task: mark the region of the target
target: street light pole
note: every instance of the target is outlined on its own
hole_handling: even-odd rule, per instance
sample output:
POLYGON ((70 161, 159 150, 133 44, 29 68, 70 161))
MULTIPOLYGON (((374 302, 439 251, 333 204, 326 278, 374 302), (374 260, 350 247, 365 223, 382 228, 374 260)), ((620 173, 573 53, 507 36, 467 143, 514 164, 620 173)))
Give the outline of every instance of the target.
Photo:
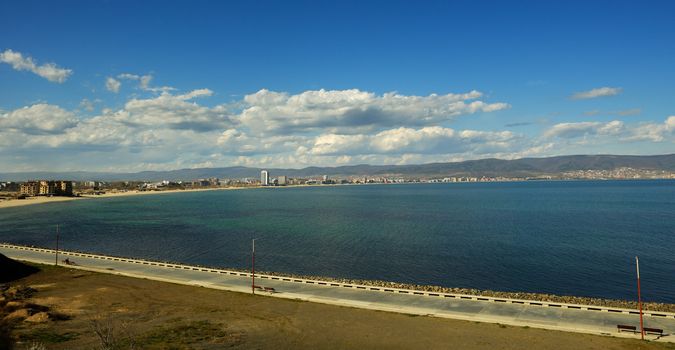
POLYGON ((252 294, 255 294, 255 239, 252 239, 252 294))
POLYGON ((57 223, 56 228, 56 246, 55 261, 55 265, 58 266, 58 261, 59 243, 59 226, 57 223))
POLYGON ((644 334, 643 315, 641 297, 640 279, 639 260, 637 256, 635 257, 636 261, 637 281, 638 296, 638 300, 640 316, 640 321, 641 339, 644 340, 644 334))

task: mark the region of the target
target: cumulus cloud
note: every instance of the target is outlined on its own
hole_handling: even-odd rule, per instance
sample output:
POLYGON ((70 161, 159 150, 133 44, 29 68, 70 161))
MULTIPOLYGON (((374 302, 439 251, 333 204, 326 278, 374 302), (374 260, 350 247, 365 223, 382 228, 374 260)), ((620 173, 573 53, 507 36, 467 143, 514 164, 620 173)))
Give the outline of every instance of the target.
MULTIPOLYGON (((402 164, 453 161, 491 157, 508 158, 558 154, 561 149, 565 150, 639 142, 661 143, 675 141, 675 115, 662 122, 626 123, 616 120, 608 122, 591 121, 556 124, 536 135, 522 134, 506 130, 464 130, 448 126, 458 116, 507 108, 509 104, 485 102, 480 92, 472 91, 462 94, 412 96, 395 93, 379 94, 357 90, 319 90, 293 94, 263 90, 227 104, 210 104, 214 92, 206 88, 178 93, 164 91, 158 95, 131 98, 115 110, 101 106, 100 112, 80 114, 85 111, 94 112, 94 104, 101 101, 83 99, 77 110, 69 111, 58 106, 41 103, 10 111, 0 111, 0 163, 30 168, 37 160, 42 167, 51 164, 71 164, 73 169, 134 171, 150 169, 160 170, 199 166, 224 166, 233 165, 294 167, 345 164, 402 164)), ((109 78, 122 83, 128 80, 141 82, 142 76, 115 75, 109 78)))
POLYGON ((124 108, 112 114, 113 118, 128 125, 143 127, 165 128, 181 130, 190 130, 200 132, 219 130, 230 127, 234 122, 228 109, 221 105, 210 108, 189 101, 199 97, 206 97, 212 95, 213 91, 206 89, 199 89, 180 95, 174 95, 167 93, 163 93, 158 97, 146 99, 132 99, 125 104, 124 108))
POLYGON ((311 139, 305 136, 297 136, 291 135, 264 137, 249 135, 237 129, 228 129, 217 138, 218 150, 224 154, 248 155, 271 154, 276 154, 290 152, 294 152, 301 148, 305 150, 311 139))
POLYGON ((574 93, 571 97, 573 99, 589 99, 601 97, 612 96, 617 95, 622 92, 622 88, 614 87, 603 87, 597 88, 591 90, 574 93))
POLYGON ((483 97, 479 91, 473 91, 462 94, 453 94, 421 96, 409 96, 396 93, 388 93, 380 95, 355 89, 347 90, 327 90, 307 91, 294 95, 264 89, 244 97, 245 107, 240 115, 240 120, 256 132, 285 133, 303 132, 328 129, 337 133, 352 132, 385 128, 395 126, 421 126, 449 121, 458 116, 480 112, 492 112, 509 108, 508 103, 487 103, 476 99, 483 97))
POLYGON ((624 139, 628 141, 642 141, 661 142, 670 140, 671 142, 675 142, 675 116, 670 116, 662 123, 648 123, 642 124, 632 130, 630 134, 624 139))
POLYGON ((114 93, 118 93, 120 89, 121 85, 120 81, 112 77, 107 77, 106 80, 105 85, 107 90, 114 93))
POLYGON ((22 108, 0 115, 0 129, 6 129, 20 132, 31 135, 52 134, 62 134, 66 129, 74 127, 77 123, 77 119, 73 113, 65 110, 57 106, 46 104, 36 104, 31 106, 22 108))
POLYGON ((402 127, 383 131, 372 135, 349 135, 325 134, 317 137, 308 152, 314 155, 392 154, 446 154, 459 153, 471 150, 479 154, 507 149, 515 144, 520 138, 508 131, 495 132, 468 130, 457 131, 451 128, 437 127, 426 127, 418 129, 402 127))
POLYGON ((605 123, 601 122, 587 122, 561 123, 557 124, 544 132, 544 137, 549 138, 553 137, 566 138, 568 139, 597 134, 604 135, 616 135, 620 133, 624 130, 624 126, 623 122, 616 120, 605 123))
POLYGON ((65 82, 72 73, 73 71, 69 69, 60 68, 53 63, 48 63, 41 65, 36 64, 33 58, 24 55, 19 52, 14 51, 10 49, 8 49, 3 52, 0 52, 0 61, 11 65, 13 69, 20 71, 29 71, 52 82, 61 83, 65 82))
POLYGON ((153 78, 153 76, 149 74, 145 75, 139 75, 127 73, 117 75, 116 77, 106 77, 106 89, 111 92, 118 93, 120 89, 122 84, 122 80, 138 81, 139 85, 137 86, 142 90, 146 91, 159 92, 169 92, 175 90, 174 88, 170 87, 151 87, 150 84, 153 78))
MULTIPOLYGON (((122 109, 115 111, 103 107, 101 114, 90 118, 76 117, 75 113, 53 105, 39 104, 0 114, 0 148, 9 146, 13 153, 19 149, 37 148, 68 149, 73 152, 103 151, 112 152, 124 148, 128 152, 152 155, 154 159, 175 159, 175 149, 179 148, 184 152, 203 152, 216 146, 217 139, 222 130, 230 127, 231 123, 225 108, 221 106, 203 107, 191 101, 196 98, 208 96, 213 93, 205 88, 176 96, 165 93, 155 98, 145 99, 133 99, 127 102, 122 109), (165 148, 155 149, 160 145, 176 147, 173 152, 165 148)), ((86 109, 94 103, 85 99, 80 106, 86 109)))

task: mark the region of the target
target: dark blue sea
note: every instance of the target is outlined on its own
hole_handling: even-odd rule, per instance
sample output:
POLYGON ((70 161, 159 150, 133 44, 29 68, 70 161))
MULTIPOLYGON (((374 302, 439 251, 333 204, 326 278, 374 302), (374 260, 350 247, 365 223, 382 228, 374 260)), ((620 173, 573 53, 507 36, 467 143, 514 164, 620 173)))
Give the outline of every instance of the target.
POLYGON ((61 246, 66 249, 224 267, 249 268, 251 239, 256 238, 256 269, 290 273, 496 290, 534 292, 607 298, 636 299, 635 256, 640 258, 643 297, 649 301, 675 302, 675 181, 597 181, 368 185, 232 190, 165 194, 84 200, 0 209, 0 241, 54 248, 56 223, 61 227, 61 246))

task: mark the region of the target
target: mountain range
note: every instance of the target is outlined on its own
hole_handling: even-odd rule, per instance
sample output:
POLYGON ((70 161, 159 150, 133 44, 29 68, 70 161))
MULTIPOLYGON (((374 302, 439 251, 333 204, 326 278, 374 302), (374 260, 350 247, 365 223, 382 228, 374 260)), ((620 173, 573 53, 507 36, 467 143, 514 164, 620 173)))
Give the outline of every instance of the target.
MULTIPOLYGON (((355 165, 332 167, 309 167, 298 169, 267 168, 271 177, 285 175, 289 177, 304 178, 324 175, 335 176, 389 176, 412 177, 480 176, 529 177, 555 175, 570 171, 581 170, 611 170, 624 167, 639 169, 675 172, 675 153, 666 155, 637 156, 625 155, 577 155, 540 158, 525 158, 509 160, 491 158, 458 162, 434 163, 411 165, 355 165)), ((73 172, 8 172, 0 173, 0 181, 24 181, 34 179, 64 179, 76 181, 90 180, 95 181, 154 181, 167 180, 176 181, 215 177, 220 178, 258 178, 262 168, 236 166, 232 167, 182 169, 165 171, 147 171, 131 173, 96 172, 77 171, 73 172)))

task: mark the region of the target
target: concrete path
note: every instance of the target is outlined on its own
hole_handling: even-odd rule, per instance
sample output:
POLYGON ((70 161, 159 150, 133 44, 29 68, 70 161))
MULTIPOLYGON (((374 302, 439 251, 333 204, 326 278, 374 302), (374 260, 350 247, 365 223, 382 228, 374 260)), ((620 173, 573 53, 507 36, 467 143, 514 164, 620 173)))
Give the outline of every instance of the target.
MULTIPOLYGON (((511 299, 429 292, 311 280, 256 274, 256 285, 274 288, 274 293, 259 291, 255 293, 268 296, 309 301, 344 306, 492 323, 585 333, 635 338, 639 338, 639 333, 617 332, 617 324, 633 325, 639 327, 639 316, 636 310, 511 299)), ((70 252, 59 252, 60 260, 67 258, 78 265, 69 267, 87 270, 239 292, 251 293, 251 277, 250 273, 201 267, 70 252)), ((54 250, 0 244, 0 253, 14 259, 46 264, 54 264, 55 254, 54 250)), ((644 317, 645 327, 664 329, 665 336, 647 335, 646 339, 671 342, 675 342, 675 313, 646 312, 644 317)))

